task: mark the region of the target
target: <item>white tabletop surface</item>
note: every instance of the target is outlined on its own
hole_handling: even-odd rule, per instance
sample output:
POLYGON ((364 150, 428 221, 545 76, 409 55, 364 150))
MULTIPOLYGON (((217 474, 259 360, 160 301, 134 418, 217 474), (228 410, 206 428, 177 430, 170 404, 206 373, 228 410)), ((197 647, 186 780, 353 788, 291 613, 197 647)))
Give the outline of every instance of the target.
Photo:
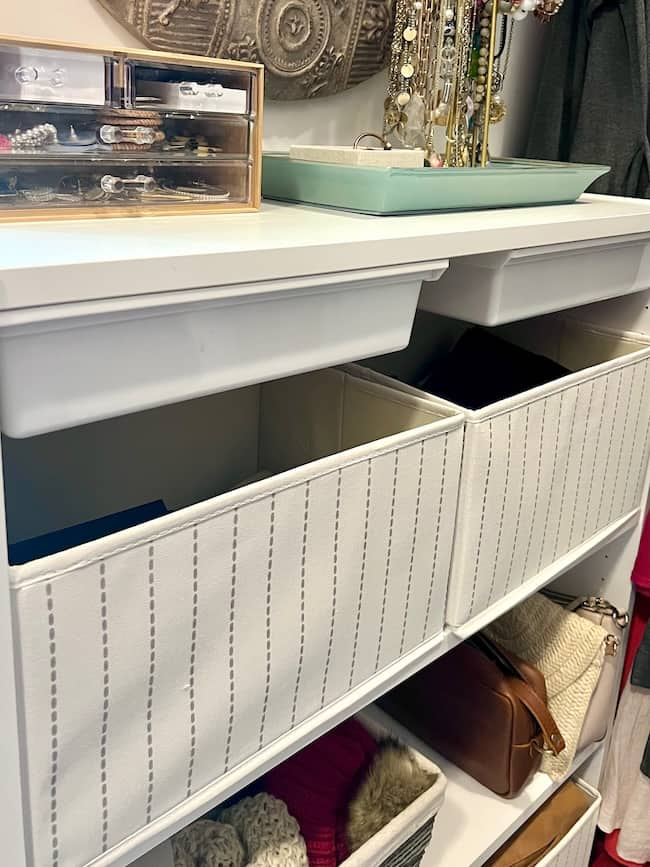
POLYGON ((265 202, 260 212, 254 214, 12 223, 0 225, 0 310, 105 298, 131 297, 150 293, 257 282, 451 258, 466 255, 650 232, 650 201, 586 195, 575 204, 529 208, 409 216, 375 217, 314 207, 265 202))

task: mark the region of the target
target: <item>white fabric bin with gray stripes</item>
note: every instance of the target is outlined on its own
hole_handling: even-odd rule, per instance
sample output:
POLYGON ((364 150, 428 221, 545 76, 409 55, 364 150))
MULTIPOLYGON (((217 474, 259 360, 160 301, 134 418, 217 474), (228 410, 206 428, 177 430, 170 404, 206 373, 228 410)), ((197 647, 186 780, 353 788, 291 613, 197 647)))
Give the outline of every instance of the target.
POLYGON ((431 401, 373 384, 338 370, 325 370, 24 440, 3 440, 9 541, 22 540, 162 497, 171 513, 128 530, 11 569, 14 626, 19 673, 23 771, 32 867, 73 867, 108 863, 154 824, 160 832, 184 815, 192 818, 252 772, 265 750, 300 724, 309 724, 344 696, 369 694, 388 668, 437 640, 443 626, 462 453, 462 416, 431 401))
MULTIPOLYGON (((544 317, 497 329, 498 334, 524 347, 552 358, 574 372, 557 380, 475 411, 463 410, 466 420, 459 506, 447 610, 448 624, 470 633, 549 581, 559 571, 561 558, 579 557, 581 548, 593 546, 630 520, 639 507, 648 460, 650 425, 650 342, 639 335, 615 333, 558 317, 544 317)), ((395 381, 374 373, 374 380, 397 386, 395 381)), ((402 384, 404 392, 419 396, 425 393, 402 384)), ((387 356, 382 368, 399 363, 387 356)))

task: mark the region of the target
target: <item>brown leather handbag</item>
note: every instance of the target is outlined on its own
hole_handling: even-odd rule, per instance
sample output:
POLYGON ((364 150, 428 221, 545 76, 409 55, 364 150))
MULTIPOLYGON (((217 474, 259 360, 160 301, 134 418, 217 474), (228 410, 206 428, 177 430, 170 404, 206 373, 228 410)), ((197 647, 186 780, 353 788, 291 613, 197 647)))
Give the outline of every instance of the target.
POLYGON ((415 675, 378 701, 381 707, 425 742, 492 791, 504 797, 514 797, 538 768, 544 749, 558 755, 564 748, 564 741, 547 707, 544 677, 535 667, 517 658, 483 636, 475 636, 415 675))

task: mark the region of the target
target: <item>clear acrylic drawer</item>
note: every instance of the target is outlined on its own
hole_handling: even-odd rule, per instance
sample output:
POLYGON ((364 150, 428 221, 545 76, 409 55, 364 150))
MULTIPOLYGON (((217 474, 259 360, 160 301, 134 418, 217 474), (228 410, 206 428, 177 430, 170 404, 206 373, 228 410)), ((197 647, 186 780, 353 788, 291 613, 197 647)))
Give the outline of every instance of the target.
POLYGON ((99 215, 150 214, 256 209, 260 202, 261 134, 257 111, 262 97, 262 67, 147 52, 137 55, 26 44, 0 39, 0 93, 7 101, 0 105, 0 221, 49 216, 89 216, 92 208, 99 215))
POLYGON ((16 43, 0 43, 0 98, 4 100, 60 104, 67 103, 83 105, 102 106, 112 101, 113 82, 118 61, 99 52, 49 49, 16 43))
POLYGON ((172 111, 235 114, 248 114, 251 110, 253 87, 252 74, 247 70, 237 68, 214 68, 213 64, 201 64, 197 58, 192 65, 173 63, 161 63, 155 60, 140 60, 128 58, 125 64, 125 104, 131 107, 144 106, 172 111))

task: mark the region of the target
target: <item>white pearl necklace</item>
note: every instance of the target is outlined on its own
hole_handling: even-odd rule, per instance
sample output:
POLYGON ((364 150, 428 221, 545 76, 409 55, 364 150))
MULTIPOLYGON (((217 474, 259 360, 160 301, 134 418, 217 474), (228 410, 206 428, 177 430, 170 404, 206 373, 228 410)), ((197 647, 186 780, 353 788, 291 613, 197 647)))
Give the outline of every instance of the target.
POLYGON ((54 144, 58 143, 58 136, 56 127, 50 123, 44 123, 27 130, 16 130, 13 134, 7 135, 13 150, 28 150, 37 149, 49 144, 54 144))

